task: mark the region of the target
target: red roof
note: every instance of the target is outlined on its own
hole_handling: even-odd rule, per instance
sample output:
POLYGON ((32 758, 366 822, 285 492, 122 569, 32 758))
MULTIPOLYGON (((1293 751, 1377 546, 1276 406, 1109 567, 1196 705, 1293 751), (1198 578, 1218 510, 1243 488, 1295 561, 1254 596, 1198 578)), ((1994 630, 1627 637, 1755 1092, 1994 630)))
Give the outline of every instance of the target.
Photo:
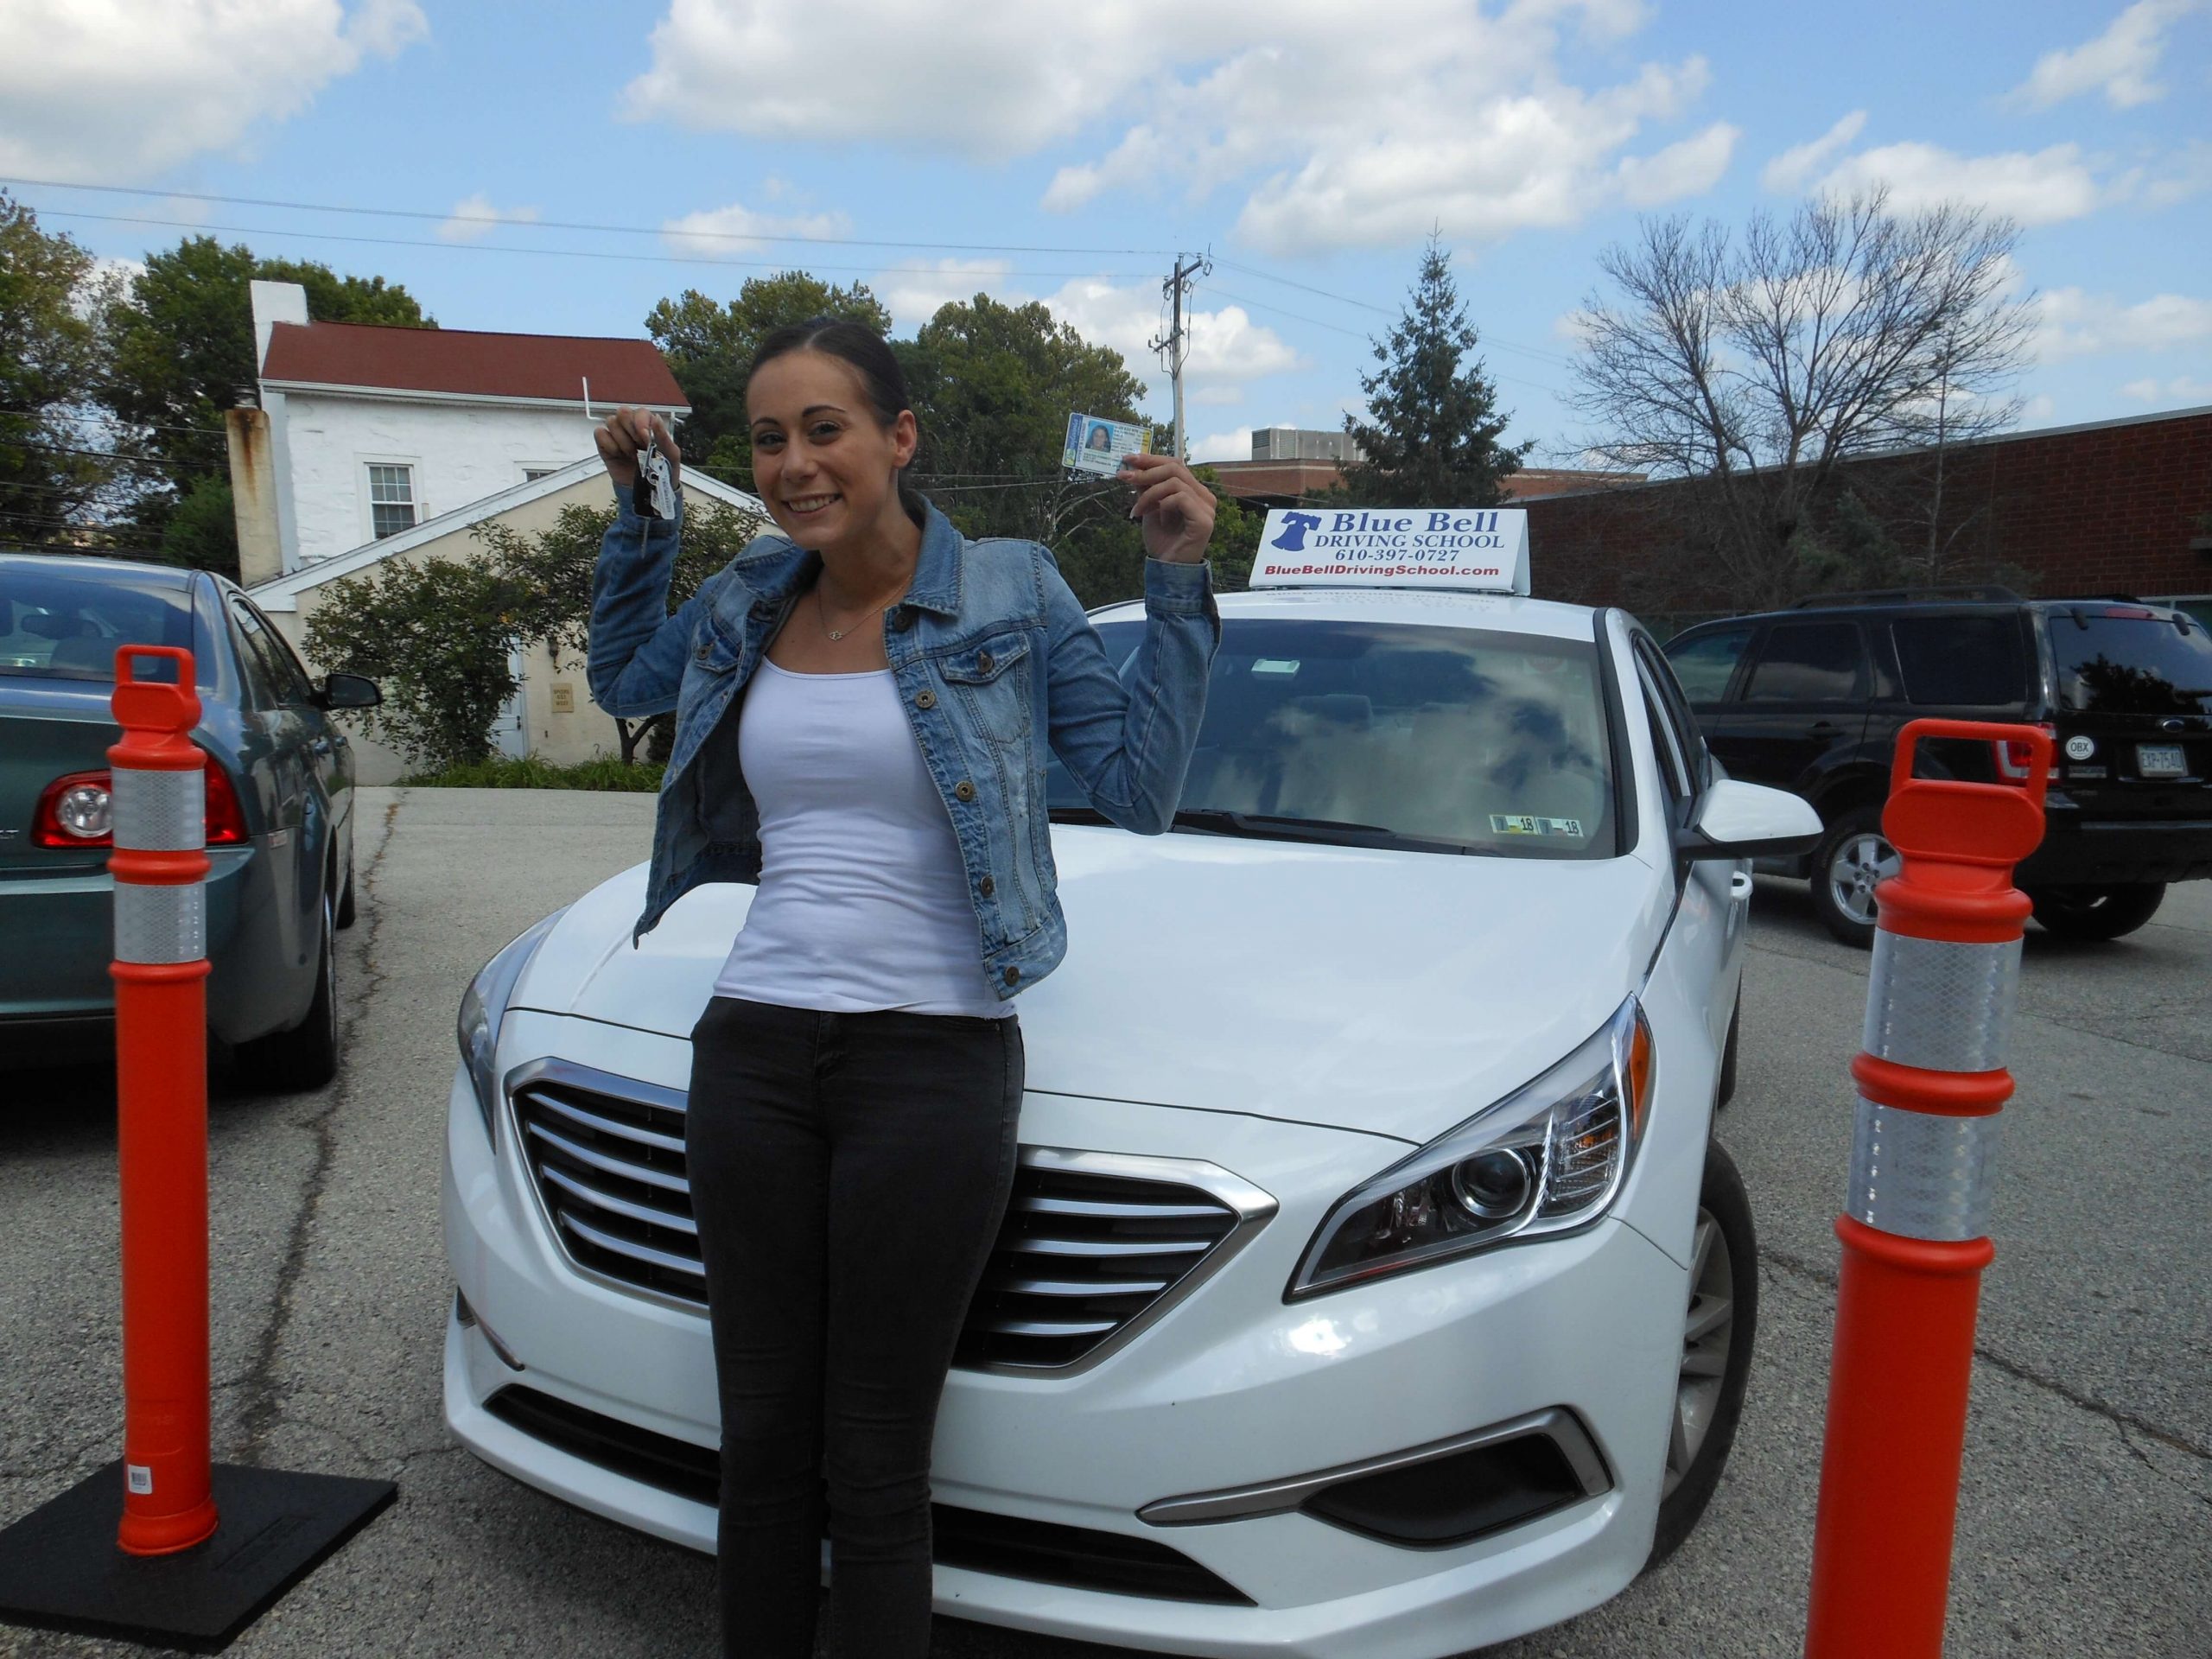
POLYGON ((621 404, 688 409, 686 398, 656 346, 644 340, 492 333, 318 321, 274 325, 262 372, 266 380, 416 391, 572 401, 581 404, 583 380, 588 378, 594 409, 621 404))

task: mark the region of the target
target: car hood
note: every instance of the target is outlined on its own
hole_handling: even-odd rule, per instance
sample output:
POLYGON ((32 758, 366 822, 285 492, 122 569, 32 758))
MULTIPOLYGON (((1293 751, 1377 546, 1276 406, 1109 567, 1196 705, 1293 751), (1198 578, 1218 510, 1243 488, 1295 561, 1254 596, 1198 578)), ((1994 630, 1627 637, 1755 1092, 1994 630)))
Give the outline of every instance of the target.
MULTIPOLYGON (((1188 834, 1146 838, 1112 830, 1060 825, 1053 841, 1072 949, 1053 976, 1019 998, 1030 1090, 1271 1116, 1425 1141, 1541 1072, 1595 1031, 1639 983, 1672 912, 1672 880, 1637 859, 1548 861, 1373 850, 1188 834)), ((643 866, 611 879, 572 906, 518 984, 513 1004, 684 1037, 697 1018, 755 890, 719 884, 688 894, 634 950, 629 934, 645 901, 643 866)))

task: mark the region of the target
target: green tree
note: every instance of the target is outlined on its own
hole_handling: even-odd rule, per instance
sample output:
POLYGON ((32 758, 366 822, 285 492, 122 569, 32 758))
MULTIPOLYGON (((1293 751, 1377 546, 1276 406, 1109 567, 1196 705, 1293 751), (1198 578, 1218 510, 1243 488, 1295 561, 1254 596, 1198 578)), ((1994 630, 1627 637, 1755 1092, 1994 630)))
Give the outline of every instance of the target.
POLYGON ((297 283, 306 289, 310 320, 435 327, 407 290, 380 277, 342 276, 317 263, 260 258, 247 247, 203 236, 186 238, 172 250, 149 255, 143 273, 108 306, 105 321, 112 342, 112 358, 102 398, 121 423, 137 432, 123 447, 156 462, 164 486, 149 491, 136 506, 140 534, 194 563, 236 574, 235 534, 208 512, 205 480, 228 480, 223 415, 258 378, 249 284, 255 280, 297 283), (197 494, 202 511, 172 539, 171 522, 197 494))
MULTIPOLYGON (((574 659, 586 652, 594 575, 602 540, 615 516, 613 508, 575 504, 564 508, 550 528, 529 537, 495 519, 474 525, 471 534, 486 547, 512 600, 509 617, 517 639, 547 649, 557 665, 563 652, 574 659)), ((766 524, 759 516, 724 507, 695 493, 689 497, 667 603, 671 611, 690 598, 704 581, 722 569, 766 524)), ((672 728, 672 715, 645 721, 614 720, 622 760, 630 762, 649 730, 655 738, 672 728)))
POLYGON ((1478 341, 1450 274, 1450 255, 1432 239, 1404 311, 1385 341, 1374 341, 1374 355, 1383 366, 1360 379, 1371 416, 1365 423, 1347 416, 1344 429, 1357 439, 1364 458, 1345 467, 1343 493, 1351 504, 1413 506, 1491 506, 1503 502, 1503 480, 1518 469, 1529 445, 1509 446, 1501 441, 1510 416, 1497 410, 1496 390, 1472 354, 1478 341))
POLYGON ((677 427, 677 440, 690 463, 743 486, 750 481, 751 445, 743 399, 746 374, 761 340, 779 327, 823 315, 856 321, 883 334, 891 327, 891 315, 862 282, 848 288, 828 284, 802 270, 746 280, 735 298, 721 303, 693 289, 657 303, 647 315, 645 324, 684 393, 692 412, 677 427))
POLYGON ((972 300, 944 305, 912 342, 897 342, 920 428, 921 443, 912 480, 970 537, 1006 536, 1037 540, 1053 549, 1065 577, 1084 604, 1093 606, 1141 594, 1144 555, 1139 530, 1127 517, 1128 490, 1116 481, 1067 474, 1060 464, 1068 414, 1075 410, 1135 422, 1145 388, 1116 350, 1090 342, 1037 302, 1011 307, 979 292, 972 300))
POLYGON ((106 347, 95 308, 83 302, 96 283, 94 257, 66 235, 44 233, 29 209, 0 192, 0 536, 28 543, 52 540, 67 523, 80 522, 114 474, 99 456, 71 452, 90 449, 79 422, 102 374, 106 347))
POLYGON ((372 574, 332 582, 308 620, 308 652, 327 669, 365 674, 381 682, 385 702, 359 716, 367 733, 400 750, 420 769, 435 770, 484 760, 491 753, 493 725, 517 688, 510 656, 524 638, 518 619, 524 599, 503 570, 482 565, 433 558, 416 563, 390 560, 372 574))

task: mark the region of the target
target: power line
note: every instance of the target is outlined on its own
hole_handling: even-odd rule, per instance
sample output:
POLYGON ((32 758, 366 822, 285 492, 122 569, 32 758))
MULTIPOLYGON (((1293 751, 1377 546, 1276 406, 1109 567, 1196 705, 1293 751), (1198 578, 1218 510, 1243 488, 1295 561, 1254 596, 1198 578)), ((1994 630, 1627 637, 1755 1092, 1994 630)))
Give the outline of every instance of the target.
MULTIPOLYGON (((692 265, 785 271, 797 269, 790 260, 743 260, 666 254, 644 254, 488 243, 462 243, 425 238, 392 238, 188 221, 144 215, 105 214, 43 207, 39 211, 47 218, 163 226, 189 231, 257 237, 273 235, 303 239, 483 253, 580 258, 615 262, 692 265)), ((804 268, 810 271, 903 276, 946 276, 961 275, 934 266, 831 265, 810 264, 804 268)), ((1137 274, 1090 270, 1007 270, 991 276, 1066 278, 1132 276, 1137 274)))
POLYGON ((740 232, 538 219, 522 220, 496 213, 481 214, 321 204, 189 192, 0 176, 0 183, 25 187, 87 191, 309 212, 495 226, 526 225, 535 228, 634 235, 680 236, 698 239, 760 243, 791 243, 957 251, 1038 253, 1141 257, 1160 257, 1166 250, 1073 246, 1060 245, 1007 245, 864 238, 803 232, 740 232))

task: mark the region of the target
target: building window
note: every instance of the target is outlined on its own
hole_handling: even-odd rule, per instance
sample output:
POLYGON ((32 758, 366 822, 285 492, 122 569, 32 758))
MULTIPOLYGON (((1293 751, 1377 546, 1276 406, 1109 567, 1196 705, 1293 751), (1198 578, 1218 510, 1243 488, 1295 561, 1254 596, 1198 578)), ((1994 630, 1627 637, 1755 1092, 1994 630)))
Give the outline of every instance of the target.
POLYGON ((372 536, 378 540, 412 527, 416 523, 416 503, 413 493, 411 466, 370 463, 368 469, 372 536))
POLYGON ((534 481, 548 475, 559 469, 553 467, 524 467, 523 473, 524 482, 534 481))

